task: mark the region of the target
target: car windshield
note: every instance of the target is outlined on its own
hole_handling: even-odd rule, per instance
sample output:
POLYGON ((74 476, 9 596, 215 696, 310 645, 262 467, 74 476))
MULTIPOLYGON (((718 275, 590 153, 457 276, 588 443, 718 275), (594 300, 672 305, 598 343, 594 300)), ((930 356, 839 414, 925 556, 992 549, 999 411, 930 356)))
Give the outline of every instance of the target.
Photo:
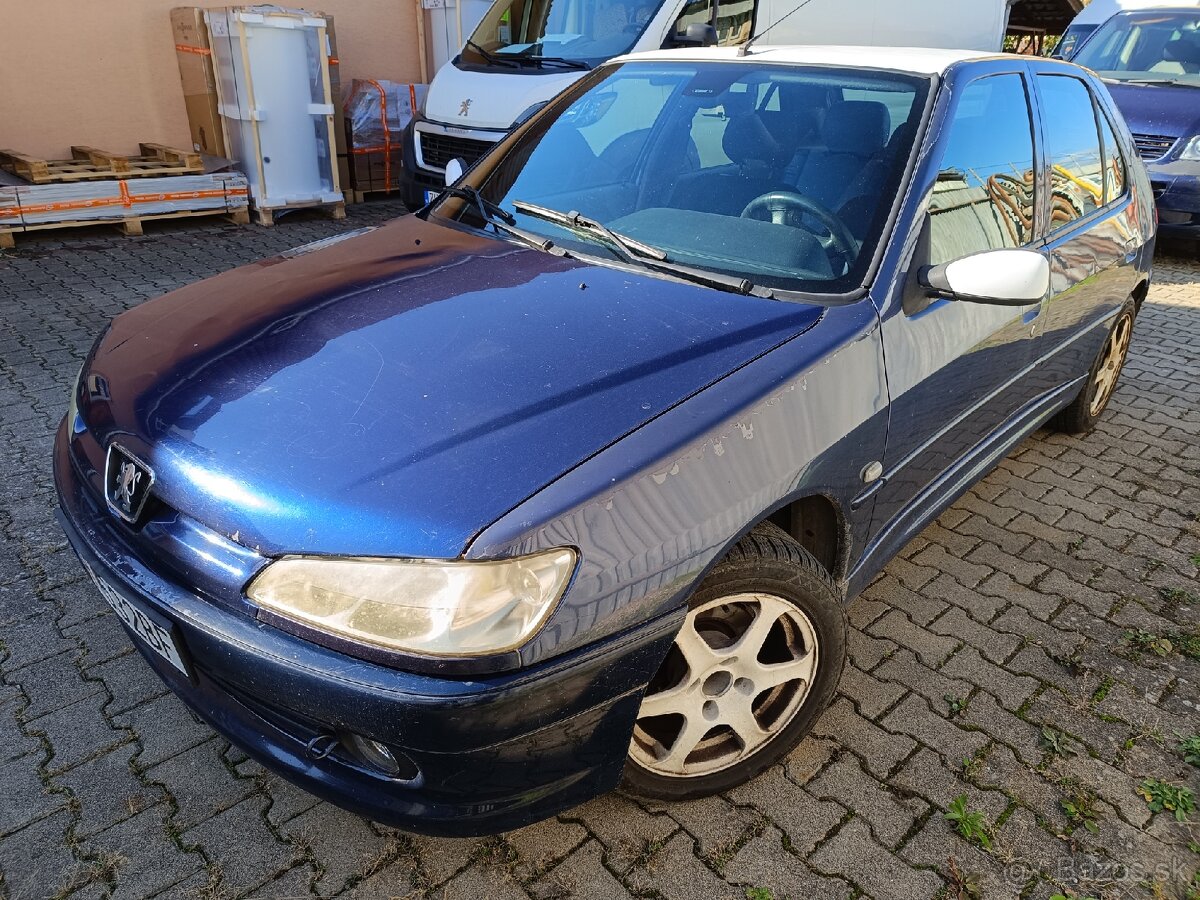
POLYGON ((497 67, 548 66, 551 60, 577 62, 590 67, 629 51, 662 3, 651 0, 511 0, 492 4, 461 53, 461 60, 472 65, 497 67))
MULTIPOLYGON (((756 287, 836 294, 860 287, 900 186, 931 83, 926 78, 879 71, 742 62, 668 62, 617 63, 603 68, 560 97, 521 134, 484 159, 464 180, 503 215, 504 223, 552 242, 557 250, 654 268, 677 266, 753 283, 756 287)), ((476 222, 483 207, 449 198, 432 212, 476 222)))
POLYGON ((1117 15, 1104 24, 1081 48, 1072 61, 1090 68, 1108 79, 1133 82, 1168 82, 1200 86, 1200 10, 1162 10, 1117 15))

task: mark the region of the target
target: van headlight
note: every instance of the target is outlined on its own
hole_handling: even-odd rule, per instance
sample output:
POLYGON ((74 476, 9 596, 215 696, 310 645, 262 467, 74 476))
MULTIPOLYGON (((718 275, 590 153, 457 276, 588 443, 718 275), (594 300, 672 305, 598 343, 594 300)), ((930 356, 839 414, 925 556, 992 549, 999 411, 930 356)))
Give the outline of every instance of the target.
POLYGON ((470 656, 506 652, 524 644, 544 623, 560 599, 576 566, 576 553, 567 547, 532 555, 492 561, 462 561, 356 558, 284 557, 268 565, 250 584, 246 596, 260 607, 282 617, 349 640, 384 649, 438 656, 470 656))
POLYGON ((1194 161, 1200 161, 1200 135, 1196 135, 1189 140, 1184 147, 1179 156, 1179 160, 1194 161))

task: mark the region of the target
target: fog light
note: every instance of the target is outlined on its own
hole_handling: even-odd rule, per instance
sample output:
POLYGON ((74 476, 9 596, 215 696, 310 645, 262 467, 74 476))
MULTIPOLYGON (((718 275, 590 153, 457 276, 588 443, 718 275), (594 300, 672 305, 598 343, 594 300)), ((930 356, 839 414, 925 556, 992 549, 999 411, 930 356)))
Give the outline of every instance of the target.
POLYGON ((394 751, 385 744, 355 733, 347 733, 344 737, 349 749, 366 764, 390 777, 410 781, 417 777, 418 770, 415 764, 405 755, 394 751))

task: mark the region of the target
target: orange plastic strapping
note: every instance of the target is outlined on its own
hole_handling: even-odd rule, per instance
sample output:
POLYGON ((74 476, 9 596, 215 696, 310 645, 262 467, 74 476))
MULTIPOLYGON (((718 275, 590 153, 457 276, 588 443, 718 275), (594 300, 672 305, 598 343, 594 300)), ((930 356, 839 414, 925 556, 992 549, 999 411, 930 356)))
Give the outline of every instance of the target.
POLYGON ((367 79, 367 83, 371 84, 379 91, 381 104, 381 121, 384 137, 384 143, 383 147, 384 159, 385 193, 390 193, 390 166, 391 162, 390 155, 391 144, 390 135, 387 119, 386 93, 378 81, 367 79))
POLYGON ((136 204, 247 195, 248 188, 217 189, 177 192, 164 192, 134 196, 129 193, 126 183, 121 181, 121 197, 100 198, 29 205, 0 210, 0 216, 9 213, 22 213, 33 214, 47 212, 94 208, 118 205, 129 208, 136 204))
POLYGON ((175 49, 180 52, 184 52, 204 56, 211 56, 213 52, 209 49, 181 44, 176 44, 175 49))

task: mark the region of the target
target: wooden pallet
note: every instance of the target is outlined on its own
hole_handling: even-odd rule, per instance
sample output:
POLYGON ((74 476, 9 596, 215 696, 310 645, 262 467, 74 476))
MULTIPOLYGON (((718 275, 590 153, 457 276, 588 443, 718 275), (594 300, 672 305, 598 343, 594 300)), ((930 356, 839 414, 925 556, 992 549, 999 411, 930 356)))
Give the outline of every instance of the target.
POLYGON ((253 215, 255 223, 265 227, 272 227, 275 223, 275 217, 284 213, 302 209, 311 209, 327 214, 331 219, 338 220, 346 218, 345 202, 341 201, 330 203, 299 203, 270 208, 253 208, 253 215))
POLYGON ((67 160, 48 160, 9 150, 0 150, 0 168, 5 170, 34 184, 59 183, 101 179, 123 179, 137 177, 156 177, 184 174, 202 174, 204 170, 201 154, 154 143, 140 143, 138 156, 117 154, 91 147, 78 145, 71 148, 72 158, 67 160))
POLYGON ((14 236, 18 233, 61 228, 70 228, 86 226, 117 226, 127 235, 143 235, 143 223, 163 220, 207 216, 222 216, 234 224, 244 225, 250 223, 249 210, 245 208, 230 210, 223 208, 216 209, 194 210, 110 219, 72 220, 49 223, 28 225, 11 229, 0 227, 0 249, 9 249, 15 246, 14 236))

